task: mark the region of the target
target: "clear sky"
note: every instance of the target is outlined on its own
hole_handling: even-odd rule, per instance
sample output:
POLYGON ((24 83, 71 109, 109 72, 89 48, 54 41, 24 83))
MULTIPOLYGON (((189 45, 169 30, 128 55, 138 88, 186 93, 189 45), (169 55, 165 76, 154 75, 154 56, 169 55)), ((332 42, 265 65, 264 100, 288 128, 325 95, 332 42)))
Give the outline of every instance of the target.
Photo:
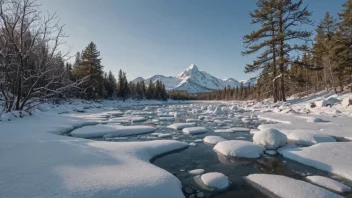
MULTIPOLYGON (((100 53, 105 70, 110 70, 116 75, 119 69, 126 71, 129 81, 140 76, 146 78, 156 74, 161 74, 173 77, 194 62, 200 69, 220 78, 232 77, 238 80, 244 80, 254 75, 243 73, 245 64, 252 62, 253 56, 241 56, 243 50, 242 37, 251 31, 255 30, 255 26, 250 24, 249 12, 255 8, 256 0, 38 0, 42 5, 43 11, 56 12, 65 26, 65 31, 70 37, 66 40, 71 49, 72 54, 85 48, 91 40, 95 42, 100 53)), ((312 18, 317 24, 328 10, 335 16, 340 11, 345 0, 305 0, 313 14, 312 18)))

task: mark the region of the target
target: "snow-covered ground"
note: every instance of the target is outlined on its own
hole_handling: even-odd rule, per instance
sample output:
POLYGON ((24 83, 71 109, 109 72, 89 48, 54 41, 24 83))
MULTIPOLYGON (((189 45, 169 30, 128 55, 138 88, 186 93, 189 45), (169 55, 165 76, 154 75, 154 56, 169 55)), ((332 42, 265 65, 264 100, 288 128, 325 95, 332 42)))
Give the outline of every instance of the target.
POLYGON ((173 175, 151 164, 149 160, 158 155, 189 146, 188 144, 170 140, 161 140, 145 142, 115 142, 95 141, 91 140, 59 135, 80 127, 93 124, 99 120, 106 111, 102 109, 86 109, 86 114, 71 113, 65 114, 57 114, 65 110, 70 110, 70 108, 47 106, 48 111, 44 112, 35 111, 33 116, 26 116, 21 119, 14 119, 0 122, 0 179, 0 197, 183 197, 180 181, 173 175))
MULTIPOLYGON (((0 197, 176 197, 184 197, 184 190, 179 179, 172 174, 151 164, 150 160, 159 155, 191 146, 194 150, 204 144, 211 148, 211 152, 218 152, 220 162, 227 158, 250 158, 259 160, 268 156, 274 157, 279 155, 302 164, 324 171, 335 177, 339 176, 344 181, 352 180, 352 106, 348 105, 352 94, 333 95, 321 92, 304 98, 292 98, 286 103, 279 102, 275 104, 268 100, 260 102, 248 101, 244 102, 228 101, 197 101, 187 102, 171 101, 167 102, 153 101, 116 101, 88 102, 79 100, 59 105, 44 104, 33 111, 31 116, 24 112, 14 112, 1 115, 0 128, 0 197), (105 142, 81 138, 99 138, 105 142), (234 133, 247 135, 232 138, 234 133), (161 126, 161 122, 168 123, 161 126), (129 136, 139 137, 134 139, 129 136)), ((340 197, 336 193, 349 191, 349 186, 327 178, 309 177, 298 180, 287 177, 273 175, 251 174, 245 179, 265 193, 282 197, 340 197)), ((205 167, 196 167, 187 171, 206 191, 226 189, 231 183, 225 173, 210 173, 205 167)), ((198 192, 194 195, 204 196, 203 192, 198 192)))

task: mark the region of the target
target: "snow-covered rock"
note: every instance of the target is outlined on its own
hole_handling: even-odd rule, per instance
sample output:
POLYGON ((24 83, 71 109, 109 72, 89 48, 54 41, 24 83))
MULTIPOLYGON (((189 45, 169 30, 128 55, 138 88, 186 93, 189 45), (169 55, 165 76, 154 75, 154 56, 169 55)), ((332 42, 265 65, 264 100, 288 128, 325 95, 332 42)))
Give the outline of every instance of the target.
POLYGON ((333 137, 321 134, 319 134, 312 132, 308 130, 298 130, 291 132, 287 137, 289 141, 293 142, 300 145, 310 146, 318 143, 327 142, 336 142, 336 141, 333 137))
POLYGON ((337 192, 343 193, 346 192, 350 192, 351 190, 351 188, 350 187, 345 185, 342 183, 326 177, 320 176, 307 176, 306 179, 314 184, 321 186, 334 191, 337 192))
POLYGON ((223 141, 225 141, 227 140, 219 136, 206 136, 203 140, 204 142, 215 145, 216 144, 223 141))
POLYGON ((213 189, 220 190, 226 189, 230 184, 230 182, 227 176, 226 176, 221 173, 215 172, 211 172, 209 173, 208 173, 201 175, 201 181, 202 181, 204 185, 213 189))
POLYGON ((86 126, 75 130, 70 133, 71 135, 75 137, 86 138, 99 138, 104 136, 105 135, 109 134, 113 136, 127 136, 141 134, 147 133, 151 133, 155 131, 155 128, 151 126, 143 126, 139 125, 133 126, 110 125, 97 125, 95 126, 86 126))
POLYGON ((196 123, 175 123, 168 126, 168 128, 171 128, 177 130, 181 130, 188 127, 192 127, 196 126, 196 123))
POLYGON ((248 176, 247 175, 246 179, 251 185, 270 197, 293 198, 342 198, 342 196, 329 191, 325 189, 300 180, 293 179, 288 177, 279 175, 259 174, 252 174, 248 176))
POLYGON ((204 127, 187 127, 189 128, 185 128, 181 131, 184 133, 187 134, 196 134, 205 133, 209 131, 204 127))
POLYGON ((226 156, 231 156, 247 158, 259 158, 265 149, 265 148, 259 145, 255 144, 251 142, 239 140, 232 140, 228 141, 222 141, 215 145, 214 150, 226 156))
POLYGON ((199 175, 204 173, 204 169, 193 169, 195 170, 191 170, 190 169, 189 174, 194 175, 199 175))
POLYGON ((281 146, 283 146, 287 143, 287 139, 286 135, 275 129, 267 129, 263 130, 254 134, 253 139, 254 143, 257 144, 261 145, 267 148, 268 149, 276 149, 281 146))

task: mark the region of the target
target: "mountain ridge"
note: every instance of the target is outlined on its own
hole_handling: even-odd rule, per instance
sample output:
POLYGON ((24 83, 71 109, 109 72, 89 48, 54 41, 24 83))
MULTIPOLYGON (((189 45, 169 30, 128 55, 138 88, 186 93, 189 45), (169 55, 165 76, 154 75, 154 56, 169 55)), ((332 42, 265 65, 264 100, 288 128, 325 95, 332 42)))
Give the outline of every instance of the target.
MULTIPOLYGON (((153 83, 157 80, 161 80, 165 86, 166 90, 173 90, 186 91, 189 93, 195 93, 208 92, 214 90, 222 89, 229 86, 232 87, 238 87, 241 85, 241 81, 236 80, 233 78, 222 79, 214 77, 214 76, 204 71, 200 71, 198 67, 194 64, 192 64, 182 72, 178 74, 174 77, 173 76, 155 75, 149 78, 145 79, 141 77, 137 77, 137 78, 131 81, 135 83, 144 80, 145 84, 149 84, 150 79, 153 83)), ((250 79, 242 83, 247 87, 249 82, 251 85, 255 84, 255 80, 250 79)))

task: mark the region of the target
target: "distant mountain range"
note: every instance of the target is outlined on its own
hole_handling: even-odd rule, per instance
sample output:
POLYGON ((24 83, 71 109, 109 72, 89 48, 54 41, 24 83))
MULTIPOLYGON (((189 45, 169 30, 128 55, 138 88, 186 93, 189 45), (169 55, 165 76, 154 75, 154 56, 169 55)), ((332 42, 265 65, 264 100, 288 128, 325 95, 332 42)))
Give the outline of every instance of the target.
POLYGON ((227 86, 234 87, 239 87, 242 82, 243 82, 244 86, 248 86, 248 84, 253 85, 256 83, 256 79, 247 80, 247 81, 238 81, 232 78, 228 78, 223 80, 215 77, 208 73, 203 71, 200 71, 196 65, 192 64, 185 70, 179 74, 174 77, 173 76, 155 75, 147 79, 143 79, 142 77, 135 78, 132 82, 136 83, 137 82, 144 81, 146 85, 149 84, 150 78, 154 82, 157 80, 161 80, 165 86, 167 90, 175 90, 186 91, 189 93, 195 93, 208 92, 214 90, 222 89, 227 86))

